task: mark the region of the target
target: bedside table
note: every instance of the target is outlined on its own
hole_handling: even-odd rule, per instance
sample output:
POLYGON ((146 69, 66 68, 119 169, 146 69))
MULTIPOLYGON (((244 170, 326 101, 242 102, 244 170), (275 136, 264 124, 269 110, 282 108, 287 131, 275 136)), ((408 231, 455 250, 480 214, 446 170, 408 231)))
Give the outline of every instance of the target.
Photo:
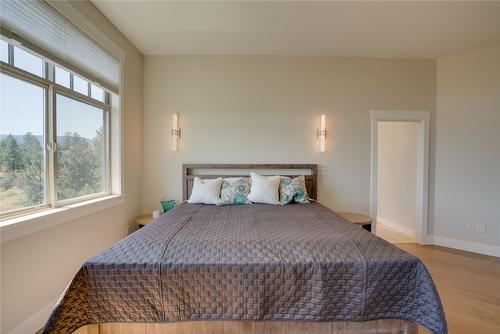
POLYGON ((360 214, 345 212, 340 212, 342 213, 337 213, 341 216, 352 223, 356 224, 360 226, 364 229, 370 232, 371 232, 371 230, 372 218, 368 216, 360 214))
POLYGON ((153 219, 152 214, 144 214, 134 218, 134 222, 138 225, 138 228, 140 228, 150 223, 153 219))

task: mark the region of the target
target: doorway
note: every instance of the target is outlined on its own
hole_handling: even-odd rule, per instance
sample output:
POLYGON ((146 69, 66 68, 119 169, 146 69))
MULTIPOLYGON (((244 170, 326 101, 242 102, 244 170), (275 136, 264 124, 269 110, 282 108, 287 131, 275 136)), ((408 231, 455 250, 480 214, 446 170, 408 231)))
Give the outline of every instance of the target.
POLYGON ((396 122, 380 121, 378 125, 378 161, 377 215, 376 219, 378 226, 377 235, 386 240, 395 243, 415 243, 416 215, 416 186, 418 122, 396 122))
POLYGON ((417 242, 423 244, 427 243, 428 179, 429 112, 399 111, 371 111, 372 133, 371 180, 371 215, 374 221, 373 232, 392 242, 417 242))

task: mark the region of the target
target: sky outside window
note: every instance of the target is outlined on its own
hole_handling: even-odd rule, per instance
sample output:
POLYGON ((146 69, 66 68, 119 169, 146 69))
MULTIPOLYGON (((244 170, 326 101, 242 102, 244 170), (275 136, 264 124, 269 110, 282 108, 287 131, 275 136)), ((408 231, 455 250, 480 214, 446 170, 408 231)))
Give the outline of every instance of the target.
MULTIPOLYGON (((5 74, 1 74, 0 88, 1 92, 0 99, 0 139, 9 134, 18 135, 23 135, 29 132, 37 136, 44 136, 44 113, 45 103, 44 90, 38 86, 14 78, 5 74)), ((84 104, 68 98, 58 98, 57 102, 59 107, 66 112, 61 117, 62 123, 57 125, 58 132, 77 132, 85 138, 90 139, 96 135, 96 123, 102 125, 102 110, 84 104)), ((38 75, 42 75, 43 60, 19 48, 15 48, 15 56, 16 66, 38 75)), ((69 72, 56 66, 56 82, 69 88, 69 72)), ((83 94, 88 95, 88 81, 75 76, 75 89, 83 94)), ((93 85, 92 96, 102 102, 104 92, 98 87, 93 85)), ((1 39, 2 57, 7 54, 8 44, 1 39)))
MULTIPOLYGON (((0 136, 11 134, 16 135, 23 135, 27 132, 31 132, 34 135, 43 135, 44 104, 44 90, 37 86, 27 83, 4 74, 1 74, 0 88, 1 92, 0 107, 0 136)), ((58 117, 58 122, 57 127, 58 133, 75 132, 88 139, 94 138, 96 131, 102 124, 102 110, 62 96, 58 96, 57 102, 58 110, 65 110, 58 117)))
POLYGON ((36 56, 17 47, 14 47, 14 66, 36 75, 39 76, 43 76, 43 65, 44 63, 42 59, 36 56))
POLYGON ((104 93, 103 89, 93 84, 91 86, 91 96, 92 98, 97 100, 103 102, 104 98, 104 93))
POLYGON ((57 115, 57 135, 61 136, 68 132, 71 133, 77 133, 84 138, 91 139, 95 137, 97 132, 103 125, 103 110, 78 101, 61 95, 57 95, 56 103, 57 107, 56 111, 57 115))
POLYGON ((88 81, 85 80, 75 75, 73 77, 74 91, 88 96, 88 81))
POLYGON ((42 88, 14 78, 5 74, 1 74, 0 78, 0 135, 6 135, 10 134, 17 135, 23 135, 30 131, 34 135, 43 135, 44 123, 44 109, 45 105, 44 98, 44 90, 42 88))
POLYGON ((70 88, 70 73, 67 71, 63 69, 56 66, 55 69, 55 82, 58 84, 63 86, 67 88, 70 88))

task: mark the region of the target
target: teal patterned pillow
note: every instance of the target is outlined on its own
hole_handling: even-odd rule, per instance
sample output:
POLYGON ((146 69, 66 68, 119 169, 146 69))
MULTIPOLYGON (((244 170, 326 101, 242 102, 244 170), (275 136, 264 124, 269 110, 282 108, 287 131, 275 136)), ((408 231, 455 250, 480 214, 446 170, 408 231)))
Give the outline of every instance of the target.
POLYGON ((251 204, 250 200, 247 197, 250 192, 250 180, 247 178, 240 178, 238 179, 223 179, 221 188, 220 201, 219 205, 226 205, 247 204, 251 204))
POLYGON ((279 193, 280 191, 280 203, 283 205, 288 204, 294 201, 298 203, 310 203, 307 193, 304 176, 299 176, 292 179, 288 177, 281 177, 280 186, 279 193))

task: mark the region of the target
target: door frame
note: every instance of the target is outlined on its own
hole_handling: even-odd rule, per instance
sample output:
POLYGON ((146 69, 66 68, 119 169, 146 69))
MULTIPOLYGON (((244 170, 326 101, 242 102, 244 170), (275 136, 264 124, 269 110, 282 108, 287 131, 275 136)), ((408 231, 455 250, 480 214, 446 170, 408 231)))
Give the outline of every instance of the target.
POLYGON ((417 192, 416 197, 417 201, 416 205, 417 209, 417 225, 415 228, 415 237, 418 243, 423 244, 429 243, 428 238, 428 216, 429 160, 430 111, 392 111, 370 110, 371 124, 371 182, 370 213, 374 222, 372 232, 375 233, 377 229, 377 223, 378 169, 378 122, 414 122, 418 123, 417 155, 417 192))

